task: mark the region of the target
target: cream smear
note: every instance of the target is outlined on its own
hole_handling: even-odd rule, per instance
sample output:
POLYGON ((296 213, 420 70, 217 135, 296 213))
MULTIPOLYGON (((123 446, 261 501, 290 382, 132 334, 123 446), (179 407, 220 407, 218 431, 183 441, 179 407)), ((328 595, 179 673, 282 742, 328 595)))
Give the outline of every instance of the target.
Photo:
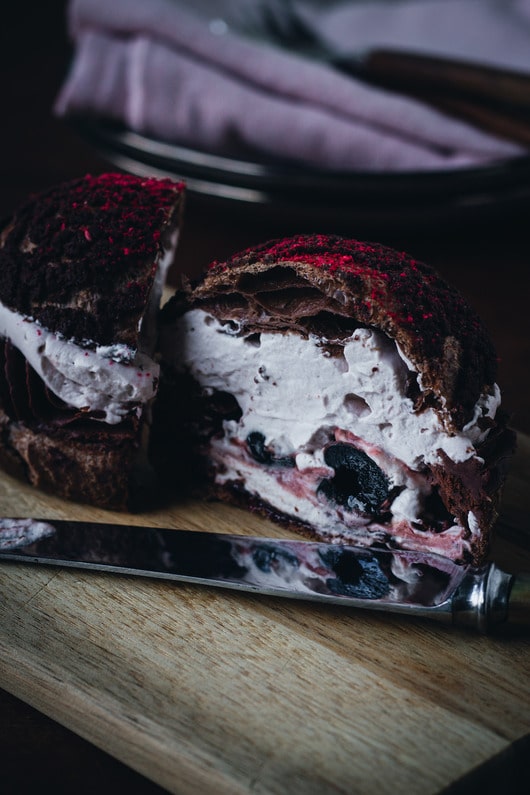
POLYGON ((133 412, 140 416, 144 405, 150 402, 156 393, 160 367, 153 359, 157 332, 157 316, 168 270, 173 260, 178 238, 178 230, 175 230, 157 261, 155 276, 146 310, 139 323, 140 352, 124 344, 101 346, 87 341, 86 347, 49 331, 32 318, 16 313, 0 303, 0 336, 9 340, 22 354, 52 392, 70 407, 87 412, 97 412, 101 415, 95 418, 110 424, 118 424, 133 412))
POLYGON ((100 412, 102 420, 110 424, 117 424, 133 411, 141 412, 140 406, 154 397, 160 368, 148 355, 135 351, 124 345, 84 347, 49 331, 33 319, 19 314, 0 304, 0 336, 9 340, 22 354, 50 390, 70 407, 87 412, 100 412))

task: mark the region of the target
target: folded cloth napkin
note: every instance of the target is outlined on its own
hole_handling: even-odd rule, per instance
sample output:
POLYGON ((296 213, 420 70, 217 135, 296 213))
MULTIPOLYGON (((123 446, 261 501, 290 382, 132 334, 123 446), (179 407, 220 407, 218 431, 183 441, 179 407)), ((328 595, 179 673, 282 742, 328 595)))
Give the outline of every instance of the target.
MULTIPOLYGON (((74 43, 74 59, 54 106, 60 117, 89 117, 120 122, 132 130, 154 138, 218 154, 292 163, 322 169, 377 172, 451 169, 478 166, 522 154, 523 148, 449 117, 416 100, 366 84, 356 78, 344 75, 325 63, 291 52, 243 31, 242 15, 256 7, 248 0, 226 2, 169 0, 71 0, 69 7, 69 30, 74 43)), ((404 2, 318 2, 299 0, 295 10, 339 52, 387 43, 438 54, 465 55, 530 71, 530 0, 408 0, 404 2)))

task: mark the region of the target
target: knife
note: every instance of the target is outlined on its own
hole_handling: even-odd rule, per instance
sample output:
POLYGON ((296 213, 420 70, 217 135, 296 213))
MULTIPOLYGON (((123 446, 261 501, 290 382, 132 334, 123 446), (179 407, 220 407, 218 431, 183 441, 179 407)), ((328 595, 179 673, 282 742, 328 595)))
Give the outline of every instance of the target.
POLYGON ((233 589, 244 591, 431 618, 450 624, 471 628, 485 634, 504 623, 530 625, 530 573, 508 574, 491 562, 479 568, 457 564, 439 555, 293 540, 254 537, 178 529, 33 518, 2 518, 0 522, 0 561, 40 564, 133 575, 233 589))

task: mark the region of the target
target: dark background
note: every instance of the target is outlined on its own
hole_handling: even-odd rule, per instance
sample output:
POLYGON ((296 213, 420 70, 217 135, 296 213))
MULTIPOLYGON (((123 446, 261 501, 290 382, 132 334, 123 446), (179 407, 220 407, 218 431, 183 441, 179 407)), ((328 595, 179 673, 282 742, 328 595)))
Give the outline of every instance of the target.
MULTIPOLYGON (((71 51, 66 31, 65 1, 31 2, 21 0, 3 5, 0 27, 2 110, 0 117, 0 218, 6 217, 28 194, 88 172, 98 173, 113 168, 63 122, 53 117, 52 105, 68 67, 71 51)), ((522 206, 515 214, 468 221, 458 220, 426 226, 365 228, 355 218, 330 231, 368 237, 404 250, 433 265, 467 296, 488 325, 499 355, 499 379, 507 407, 513 414, 513 425, 530 434, 529 393, 530 389, 529 252, 529 206, 522 206)), ((43 787, 58 794, 105 792, 156 793, 160 789, 14 697, 0 690, 0 746, 1 750, 0 791, 7 793, 33 792, 43 787)), ((192 273, 214 258, 220 259, 248 245, 285 234, 306 231, 323 231, 312 221, 267 212, 214 205, 203 199, 189 197, 179 253, 181 264, 192 273)), ((526 774, 515 757, 509 760, 501 787, 504 792, 515 791, 513 781, 526 774)), ((491 765, 475 780, 483 792, 493 792, 501 784, 491 765)), ((476 791, 471 784, 457 791, 476 791)))
MULTIPOLYGON (((530 379, 530 334, 528 273, 530 269, 528 226, 530 202, 517 208, 516 214, 489 215, 483 219, 456 218, 426 225, 420 221, 406 226, 365 225, 352 215, 351 224, 343 219, 335 229, 326 218, 326 230, 317 225, 318 220, 265 211, 261 208, 222 207, 188 195, 186 217, 179 250, 180 265, 190 272, 195 272, 214 258, 221 259, 246 246, 285 234, 328 230, 395 246, 432 265, 462 291, 483 317, 492 334, 499 356, 499 379, 507 407, 514 415, 514 425, 530 433, 530 414, 527 410, 530 379)), ((60 181, 88 173, 108 170, 113 167, 101 157, 66 124, 53 116, 52 106, 68 67, 71 51, 66 29, 64 0, 50 0, 42 3, 19 0, 3 6, 0 28, 0 55, 3 107, 0 125, 0 218, 7 216, 28 193, 40 190, 60 181)))

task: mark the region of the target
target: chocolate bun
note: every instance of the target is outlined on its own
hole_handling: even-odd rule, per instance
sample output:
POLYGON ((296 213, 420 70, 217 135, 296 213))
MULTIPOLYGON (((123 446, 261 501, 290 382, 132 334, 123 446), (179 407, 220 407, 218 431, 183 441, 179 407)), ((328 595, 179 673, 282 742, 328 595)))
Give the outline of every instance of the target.
POLYGON ((378 545, 438 553, 459 561, 482 562, 487 553, 514 439, 500 405, 494 347, 480 319, 463 298, 430 267, 387 247, 333 236, 310 235, 269 242, 213 265, 199 281, 175 296, 164 309, 161 322, 162 384, 156 410, 151 454, 173 489, 187 482, 189 473, 218 498, 249 505, 273 519, 312 538, 365 545, 378 545), (186 462, 175 469, 176 457, 186 462))
POLYGON ((184 186, 169 180, 148 179, 119 174, 105 174, 72 180, 26 200, 0 233, 0 457, 33 484, 66 498, 88 502, 101 507, 124 508, 130 504, 130 480, 139 447, 145 409, 156 393, 159 366, 153 361, 157 317, 164 278, 173 257, 180 220, 184 186))

